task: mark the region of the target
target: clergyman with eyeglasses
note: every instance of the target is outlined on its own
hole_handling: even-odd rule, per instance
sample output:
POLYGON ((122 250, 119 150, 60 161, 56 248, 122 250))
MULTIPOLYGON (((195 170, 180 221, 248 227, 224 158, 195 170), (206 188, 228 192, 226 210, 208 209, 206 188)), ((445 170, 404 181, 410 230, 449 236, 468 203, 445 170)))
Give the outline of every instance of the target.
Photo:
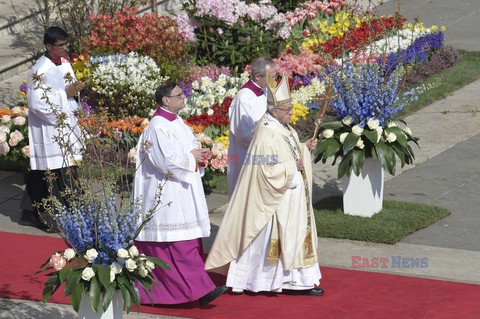
POLYGON ((198 300, 202 306, 210 303, 226 291, 226 286, 216 287, 204 269, 203 252, 200 244, 201 238, 210 236, 210 223, 206 200, 201 179, 203 171, 202 163, 211 153, 208 148, 199 148, 192 131, 177 114, 184 106, 185 95, 176 83, 168 81, 156 88, 155 97, 158 107, 152 118, 140 137, 137 146, 136 170, 134 185, 134 198, 142 201, 144 215, 148 215, 153 208, 155 212, 152 219, 146 223, 135 242, 138 250, 148 256, 159 257, 170 266, 170 270, 156 268, 151 275, 159 282, 160 287, 154 286, 148 296, 139 286, 141 304, 149 304, 151 300, 155 304, 179 304, 198 300), (161 202, 158 206, 158 188, 162 186, 160 198, 161 202))

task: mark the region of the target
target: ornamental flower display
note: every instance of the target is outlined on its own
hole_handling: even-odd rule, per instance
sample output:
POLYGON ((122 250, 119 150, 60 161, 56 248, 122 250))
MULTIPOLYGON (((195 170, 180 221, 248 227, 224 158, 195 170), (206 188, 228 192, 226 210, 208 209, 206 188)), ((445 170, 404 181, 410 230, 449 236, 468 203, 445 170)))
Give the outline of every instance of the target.
POLYGON ((403 121, 395 121, 395 115, 409 103, 415 99, 418 92, 409 91, 399 95, 399 85, 403 70, 400 66, 391 73, 386 73, 384 64, 356 64, 346 63, 343 67, 332 74, 333 89, 339 96, 330 102, 338 120, 322 123, 318 145, 315 151, 316 161, 322 160, 324 164, 329 157, 334 157, 333 165, 339 158, 338 177, 350 176, 352 170, 357 177, 361 171, 365 159, 370 157, 379 161, 384 169, 391 174, 395 175, 396 158, 399 159, 402 167, 406 164, 413 164, 414 154, 409 142, 417 143, 417 139, 403 121))
POLYGON ((49 279, 45 283, 42 298, 45 303, 62 284, 66 282, 64 294, 69 297, 74 310, 78 312, 82 297, 89 296, 93 311, 97 312, 102 308, 105 312, 111 303, 115 291, 121 291, 127 314, 131 309, 133 303, 140 307, 140 298, 135 282, 139 283, 147 293, 151 289, 153 284, 157 284, 151 274, 152 270, 158 266, 169 270, 168 265, 159 258, 151 257, 140 254, 133 242, 140 230, 153 215, 148 215, 145 220, 139 221, 142 210, 140 202, 125 202, 120 205, 116 201, 113 193, 100 200, 94 198, 93 194, 86 192, 81 195, 76 194, 76 201, 71 202, 70 208, 62 207, 57 209, 56 220, 62 236, 69 247, 64 251, 55 252, 41 267, 37 273, 48 272, 49 279))
POLYGON ((27 121, 28 117, 28 111, 26 107, 15 106, 17 107, 0 109, 0 158, 11 161, 25 167, 28 166, 29 151, 28 130, 28 125, 27 121))
POLYGON ((161 71, 153 59, 147 56, 141 56, 135 52, 131 52, 122 59, 105 59, 105 55, 101 61, 91 61, 86 65, 92 71, 86 81, 86 85, 89 92, 89 97, 94 103, 95 108, 107 108, 110 113, 119 116, 137 116, 146 117, 151 109, 155 108, 154 101, 154 90, 168 78, 161 76, 161 71))

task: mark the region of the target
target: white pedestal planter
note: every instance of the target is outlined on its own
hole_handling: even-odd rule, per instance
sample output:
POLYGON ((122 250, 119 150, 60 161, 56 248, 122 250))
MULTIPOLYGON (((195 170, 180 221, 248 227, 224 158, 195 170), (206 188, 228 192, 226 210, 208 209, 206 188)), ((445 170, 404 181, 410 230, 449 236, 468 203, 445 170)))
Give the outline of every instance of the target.
POLYGON ((362 168, 361 174, 357 177, 352 171, 349 177, 345 176, 342 180, 343 186, 343 209, 345 214, 355 216, 370 217, 377 213, 382 209, 383 205, 384 176, 384 172, 380 162, 370 158, 366 158, 362 168))
POLYGON ((91 306, 89 295, 88 293, 83 293, 78 313, 78 319, 123 319, 123 300, 120 290, 116 290, 112 298, 112 301, 106 311, 104 312, 101 303, 97 313, 94 312, 91 306))

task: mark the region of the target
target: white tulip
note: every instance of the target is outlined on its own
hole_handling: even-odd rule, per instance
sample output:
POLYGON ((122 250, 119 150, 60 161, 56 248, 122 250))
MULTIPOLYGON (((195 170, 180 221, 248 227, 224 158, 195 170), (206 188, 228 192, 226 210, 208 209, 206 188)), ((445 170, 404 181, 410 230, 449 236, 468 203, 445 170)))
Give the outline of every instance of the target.
POLYGON ((334 131, 331 129, 328 129, 324 130, 322 134, 324 138, 329 139, 327 138, 331 138, 334 134, 334 131))
POLYGON ((112 269, 110 269, 110 283, 112 283, 115 279, 115 275, 116 277, 115 271, 112 269))
POLYGON ((148 260, 147 260, 145 264, 146 268, 150 271, 151 271, 155 268, 155 264, 152 262, 148 260))
POLYGON ((383 128, 379 126, 379 127, 376 128, 377 136, 377 140, 376 142, 378 143, 380 141, 382 133, 383 133, 383 128))
POLYGON ((361 126, 356 125, 352 127, 352 133, 358 136, 361 136, 363 132, 363 128, 359 127, 361 126))
POLYGON ((341 134, 340 135, 339 140, 340 138, 340 143, 343 144, 346 138, 349 133, 345 132, 341 134))

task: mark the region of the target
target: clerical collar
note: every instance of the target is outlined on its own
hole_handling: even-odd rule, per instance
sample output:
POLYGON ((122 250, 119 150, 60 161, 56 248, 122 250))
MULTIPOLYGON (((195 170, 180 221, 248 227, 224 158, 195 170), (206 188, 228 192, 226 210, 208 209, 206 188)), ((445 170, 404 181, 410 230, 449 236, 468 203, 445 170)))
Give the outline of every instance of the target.
POLYGON ((153 116, 153 117, 158 116, 164 117, 166 119, 171 122, 172 121, 174 121, 177 117, 177 115, 176 114, 166 110, 164 108, 160 107, 158 107, 156 111, 153 116))
POLYGON ((264 95, 264 93, 261 87, 259 86, 254 82, 250 79, 249 81, 242 86, 242 88, 246 88, 251 90, 252 92, 256 94, 257 97, 264 95))
POLYGON ((63 63, 61 61, 61 57, 62 56, 58 55, 54 58, 52 56, 50 53, 51 52, 46 51, 48 52, 45 52, 44 56, 50 60, 57 66, 59 66, 63 63))

